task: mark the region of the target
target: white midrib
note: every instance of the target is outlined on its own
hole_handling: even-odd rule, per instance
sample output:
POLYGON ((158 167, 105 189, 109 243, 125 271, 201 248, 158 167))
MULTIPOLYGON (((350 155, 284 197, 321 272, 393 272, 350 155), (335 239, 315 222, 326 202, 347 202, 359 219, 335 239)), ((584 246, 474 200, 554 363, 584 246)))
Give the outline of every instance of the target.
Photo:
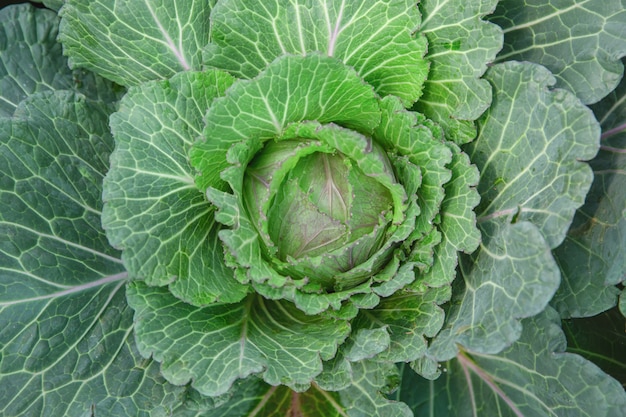
POLYGON ((566 8, 560 9, 555 12, 541 17, 532 21, 527 22, 523 24, 517 25, 507 28, 502 31, 505 34, 517 30, 524 28, 531 27, 535 25, 559 16, 568 12, 575 9, 581 8, 584 4, 589 2, 589 0, 585 0, 585 1, 571 5, 571 6, 566 8))
POLYGON ((183 69, 187 71, 191 69, 191 66, 184 57, 182 45, 176 45, 173 40, 160 21, 158 17, 150 5, 148 0, 143 0, 146 6, 164 38, 167 45, 183 68, 183 69))
POLYGON ((328 45, 328 50, 327 54, 332 57, 335 51, 334 51, 337 41, 340 30, 340 27, 343 16, 343 12, 345 7, 345 3, 346 2, 342 1, 338 16, 333 31, 330 33, 328 45))
POLYGON ((79 285, 60 291, 40 296, 5 302, 0 302, 0 307, 4 307, 14 305, 43 300, 47 300, 65 296, 105 285, 114 282, 122 281, 128 278, 128 272, 123 272, 117 274, 106 276, 94 281, 79 285))

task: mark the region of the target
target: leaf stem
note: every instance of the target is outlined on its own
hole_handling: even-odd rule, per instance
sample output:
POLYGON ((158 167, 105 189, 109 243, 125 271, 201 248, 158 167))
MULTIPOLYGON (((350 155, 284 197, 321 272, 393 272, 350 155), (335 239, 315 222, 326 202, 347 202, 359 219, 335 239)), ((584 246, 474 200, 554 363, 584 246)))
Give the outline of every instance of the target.
POLYGON ((24 303, 56 298, 101 286, 114 282, 125 280, 129 277, 127 271, 117 274, 106 276, 97 280, 69 288, 65 290, 52 293, 35 297, 4 302, 0 302, 0 307, 4 307, 24 303))
POLYGON ((609 137, 619 133, 623 131, 626 131, 626 123, 623 123, 623 124, 609 130, 601 134, 601 140, 603 140, 609 137))
POLYGON ((468 374, 468 369, 472 371, 500 397, 510 408, 513 413, 518 417, 524 417, 524 415, 507 395, 494 381, 491 376, 470 359, 462 349, 456 357, 467 376, 468 374))

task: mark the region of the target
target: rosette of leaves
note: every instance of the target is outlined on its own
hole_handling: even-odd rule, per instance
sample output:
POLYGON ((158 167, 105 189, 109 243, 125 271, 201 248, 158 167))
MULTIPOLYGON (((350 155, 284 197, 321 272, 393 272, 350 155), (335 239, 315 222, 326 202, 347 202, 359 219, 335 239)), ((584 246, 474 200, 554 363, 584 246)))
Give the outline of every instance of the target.
MULTIPOLYGON (((600 128, 585 105, 607 96, 622 76, 626 19, 622 0, 494 1, 292 1, 54 0, 43 4, 59 11, 61 24, 54 12, 23 6, 3 10, 0 16, 0 332, 0 412, 9 415, 205 415, 408 416, 424 412, 457 415, 623 415, 626 402, 623 386, 606 374, 619 358, 620 339, 606 333, 589 343, 584 324, 568 324, 569 354, 558 319, 600 312, 616 304, 623 279, 624 246, 601 243, 623 241, 624 192, 619 188, 623 150, 623 85, 593 108, 605 131, 597 158, 600 128), (609 360, 596 360, 601 350, 609 360)), ((615 310, 615 329, 623 328, 623 316, 615 310)))
MULTIPOLYGON (((323 38, 302 35, 305 44, 297 56, 286 50, 258 65, 260 73, 216 70, 182 72, 165 81, 146 82, 130 88, 110 122, 117 143, 104 184, 103 224, 111 243, 118 248, 134 282, 129 286, 128 301, 136 311, 136 333, 140 352, 163 362, 163 374, 175 385, 193 379, 193 387, 209 397, 224 394, 235 380, 256 374, 272 385, 285 384, 297 391, 305 390, 317 376, 327 390, 345 386, 344 380, 330 378, 332 368, 376 356, 381 362, 414 361, 425 353, 427 336, 435 335, 444 321, 440 305, 448 300, 459 251, 472 252, 480 240, 472 209, 478 204, 477 171, 459 147, 446 139, 443 129, 423 115, 405 109, 420 97, 430 62, 425 59, 426 37, 412 34, 420 22, 419 10, 409 2, 375 3, 372 8, 320 3, 308 10, 285 3, 276 9, 283 24, 294 6, 304 27, 315 27, 317 14, 326 13, 334 29, 323 38), (363 37, 373 23, 362 19, 364 15, 377 16, 382 25, 374 36, 363 37), (180 312, 199 317, 171 328, 180 312), (401 318, 387 312, 392 305, 402 306, 401 318), (223 71, 253 79, 237 80, 223 71), (382 20, 386 14, 398 15, 397 19, 382 20)), ((256 13, 257 3, 222 2, 212 12, 215 27, 237 7, 237 24, 251 23, 246 13, 256 13)), ((246 47, 216 49, 218 44, 209 44, 204 57, 219 67, 218 57, 241 54, 246 47)), ((267 28, 257 36, 272 38, 267 28)), ((276 42, 289 35, 286 27, 276 42)), ((498 43, 489 37, 486 48, 498 43)), ((217 28, 211 35, 220 38, 217 28)))
MULTIPOLYGON (((359 354, 366 358, 389 348, 388 356, 402 360, 416 360, 425 347, 424 333, 435 334, 443 313, 436 305, 446 301, 452 276, 431 276, 435 248, 442 242, 442 217, 463 218, 479 201, 473 190, 478 174, 457 146, 444 141, 440 129, 420 115, 405 110, 400 100, 391 96, 382 99, 354 71, 336 59, 315 54, 305 57, 286 56, 278 59, 252 81, 235 81, 223 72, 183 73, 166 82, 149 83, 130 90, 110 120, 117 145, 104 185, 103 224, 113 245, 124 249, 123 258, 137 280, 129 289, 129 303, 136 309, 139 350, 164 362, 163 374, 176 384, 193 375, 195 388, 208 395, 222 395, 235 379, 259 372, 269 384, 286 384, 296 389, 306 387, 322 370, 322 360, 331 360, 349 333, 349 322, 361 308, 373 309, 385 297, 410 298, 413 346, 403 347, 399 336, 391 337, 394 319, 372 309, 373 317, 355 328, 375 324, 376 338, 386 334, 386 342, 359 354), (183 333, 169 333, 172 309, 203 317, 175 327, 183 333), (223 342, 202 344, 201 340, 214 332, 223 342), (192 139, 202 133, 206 139, 191 146, 192 139), (188 366, 167 358, 180 356, 188 366), (169 93, 174 100, 154 100, 169 93), (187 333, 188 346, 178 338, 187 333), (204 119, 198 108, 209 109, 204 119), (193 166, 200 172, 193 180, 193 166)), ((445 238, 455 249, 472 251, 479 239, 472 215, 461 222, 458 234, 445 238)))

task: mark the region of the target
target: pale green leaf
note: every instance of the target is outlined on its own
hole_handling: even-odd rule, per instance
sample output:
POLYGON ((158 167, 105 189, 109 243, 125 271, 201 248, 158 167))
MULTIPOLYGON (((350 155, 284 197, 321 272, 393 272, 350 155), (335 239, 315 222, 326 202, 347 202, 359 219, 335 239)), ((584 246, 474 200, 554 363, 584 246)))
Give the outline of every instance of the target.
POLYGON ((36 92, 64 89, 78 91, 96 100, 113 101, 117 99, 120 88, 111 83, 83 70, 70 71, 66 59, 62 54, 62 47, 57 41, 59 19, 55 13, 49 10, 39 9, 27 4, 5 7, 0 12, 0 116, 11 116, 21 101, 36 92))
POLYGON ((446 360, 455 355, 459 344, 474 352, 489 353, 498 353, 519 338, 521 331, 521 325, 519 319, 529 317, 542 311, 555 292, 559 284, 560 277, 558 268, 545 241, 537 228, 529 222, 520 222, 502 227, 481 245, 480 250, 467 261, 460 264, 463 284, 459 283, 446 319, 444 330, 436 337, 429 351, 429 355, 439 360, 446 360))
POLYGON ((626 394, 622 386, 595 365, 580 356, 565 352, 566 342, 559 324, 559 315, 549 307, 544 313, 523 321, 524 330, 519 340, 497 356, 472 352, 462 352, 453 360, 444 364, 444 374, 436 381, 420 379, 405 366, 401 388, 394 397, 407 402, 416 415, 431 415, 457 417, 493 416, 498 417, 618 417, 626 414, 626 394))
POLYGON ((619 58, 626 55, 626 0, 560 0, 556 1, 534 0, 501 0, 494 14, 490 19, 502 27, 505 35, 503 49, 497 58, 498 62, 513 60, 536 62, 548 68, 556 78, 556 86, 570 90, 586 104, 597 102, 615 88, 623 76, 624 68, 619 58))
POLYGON ((453 143, 448 143, 448 147, 453 151, 453 158, 448 167, 452 173, 451 180, 444 185, 444 197, 438 215, 438 228, 441 232, 441 242, 434 247, 433 262, 431 268, 416 280, 416 284, 437 287, 447 285, 455 279, 459 252, 472 253, 479 245, 481 238, 480 232, 476 225, 476 216, 474 210, 481 199, 476 189, 479 173, 475 166, 471 164, 468 156, 453 143))
POLYGON ((191 381, 192 386, 204 395, 215 396, 226 393, 235 380, 254 374, 262 376, 263 380, 272 385, 286 385, 299 391, 305 390, 314 377, 322 371, 322 360, 331 359, 336 353, 337 347, 346 337, 350 327, 346 322, 323 316, 307 316, 288 302, 267 300, 258 295, 249 295, 244 301, 234 304, 214 304, 208 307, 200 308, 187 304, 174 297, 165 289, 157 287, 148 287, 137 280, 129 286, 128 301, 136 311, 135 328, 139 350, 146 357, 153 357, 162 364, 161 370, 166 379, 177 386, 191 381))
POLYGON ((421 182, 417 193, 417 201, 420 211, 413 234, 416 239, 421 239, 433 230, 433 222, 441 209, 441 203, 445 196, 444 184, 451 180, 451 172, 448 166, 452 160, 452 151, 437 134, 437 129, 429 124, 423 115, 403 109, 401 103, 393 97, 385 97, 380 103, 382 114, 381 123, 374 131, 372 137, 390 153, 396 153, 407 158, 414 165, 418 167, 421 173, 421 182))
POLYGON ((602 101, 592 107, 602 127, 603 132, 599 154, 590 163, 595 175, 594 181, 585 203, 577 212, 564 243, 555 250, 554 254, 562 270, 563 282, 553 301, 554 307, 565 317, 579 317, 595 315, 616 305, 619 289, 614 286, 626 278, 626 80, 623 80, 619 87, 602 101))
POLYGON ((409 106, 419 98, 428 70, 428 64, 423 58, 427 48, 425 38, 414 34, 420 24, 420 15, 414 1, 404 0, 353 2, 342 0, 316 0, 304 2, 296 2, 288 0, 276 0, 261 2, 249 0, 225 0, 218 2, 212 15, 212 42, 207 48, 204 55, 207 64, 230 72, 237 77, 252 78, 262 71, 276 58, 285 54, 305 55, 316 52, 334 57, 352 67, 381 95, 392 94, 401 98, 405 105, 409 106))
POLYGON ((307 57, 286 56, 278 59, 253 80, 236 82, 225 97, 215 100, 206 117, 205 140, 195 144, 191 151, 191 163, 203 174, 196 179, 201 189, 209 187, 221 188, 225 185, 219 174, 227 167, 226 153, 233 144, 247 139, 266 140, 279 136, 289 123, 305 120, 315 120, 321 123, 333 122, 368 134, 380 121, 378 101, 372 87, 362 81, 354 71, 333 58, 314 55, 307 57))
POLYGON ((481 174, 478 190, 481 196, 481 202, 477 209, 478 223, 488 236, 491 228, 514 221, 530 221, 538 227, 551 248, 558 246, 563 240, 577 208, 582 205, 593 178, 591 168, 584 161, 593 158, 598 150, 600 131, 599 126, 592 113, 571 93, 561 89, 548 90, 555 80, 546 69, 535 64, 511 62, 490 67, 485 77, 494 87, 494 101, 488 112, 479 120, 479 137, 466 148, 472 162, 476 164, 481 174))
POLYGON ((202 134, 204 113, 214 98, 221 95, 233 80, 228 74, 213 70, 205 73, 183 72, 166 81, 149 82, 131 89, 121 102, 119 111, 111 116, 111 126, 117 145, 111 157, 111 168, 104 181, 103 198, 105 202, 102 221, 112 245, 123 250, 123 261, 133 278, 145 280, 149 285, 168 285, 174 295, 190 303, 202 306, 216 301, 233 302, 241 300, 247 292, 246 288, 235 281, 233 270, 225 266, 221 244, 217 236, 219 229, 213 218, 214 209, 194 183, 194 171, 188 160, 187 154, 194 141, 202 134))
POLYGON ((502 32, 498 26, 484 21, 483 17, 493 11, 498 0, 467 1, 463 0, 422 0, 418 5, 423 15, 422 24, 419 30, 428 40, 428 53, 426 57, 431 64, 423 95, 414 108, 443 126, 447 139, 460 143, 466 143, 474 139, 476 132, 474 122, 491 104, 491 89, 488 83, 480 78, 502 47, 502 32))
POLYGON ((185 0, 181 1, 159 0, 154 1, 132 0, 95 1, 67 0, 60 14, 62 18, 59 40, 63 45, 65 54, 69 57, 70 66, 86 68, 123 86, 133 86, 145 81, 169 78, 175 73, 185 70, 201 70, 201 50, 209 41, 210 13, 213 0, 185 0))
POLYGON ((0 347, 0 414, 8 416, 38 416, 47 415, 82 416, 93 413, 99 415, 128 413, 139 416, 163 415, 179 402, 185 388, 168 385, 158 373, 158 364, 140 357, 134 345, 132 330, 133 312, 127 306, 124 291, 127 275, 116 251, 109 245, 100 224, 102 179, 107 169, 113 140, 108 130, 108 116, 112 107, 87 100, 83 96, 62 91, 39 93, 21 102, 13 119, 6 119, 0 126, 0 347))

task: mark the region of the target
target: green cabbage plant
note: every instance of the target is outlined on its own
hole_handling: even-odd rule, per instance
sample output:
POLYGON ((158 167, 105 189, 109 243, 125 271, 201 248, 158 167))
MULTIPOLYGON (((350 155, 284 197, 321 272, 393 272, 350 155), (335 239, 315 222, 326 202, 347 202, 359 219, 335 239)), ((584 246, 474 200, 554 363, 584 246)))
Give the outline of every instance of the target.
POLYGON ((622 295, 626 271, 626 84, 622 59, 626 54, 626 0, 365 0, 208 0, 51 0, 0 9, 0 414, 8 416, 404 416, 626 416, 626 296, 622 295))

